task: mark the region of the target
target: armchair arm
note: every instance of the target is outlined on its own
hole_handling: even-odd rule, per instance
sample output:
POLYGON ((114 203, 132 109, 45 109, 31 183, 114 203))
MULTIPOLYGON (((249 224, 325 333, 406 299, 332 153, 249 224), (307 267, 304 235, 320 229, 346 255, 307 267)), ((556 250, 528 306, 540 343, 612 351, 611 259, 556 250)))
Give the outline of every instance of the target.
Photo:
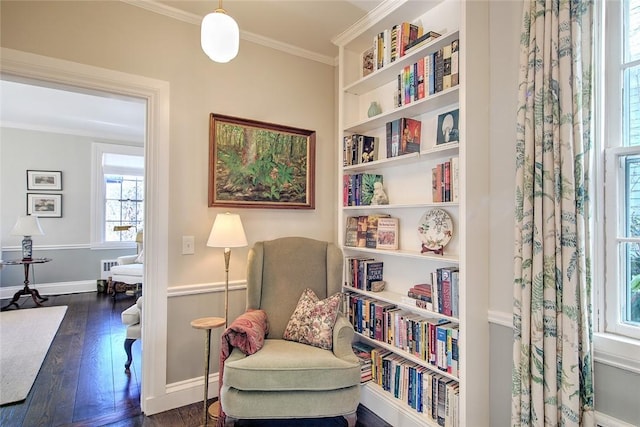
POLYGON ((139 255, 124 255, 126 256, 121 256, 117 258, 118 265, 120 265, 133 264, 138 256, 139 255))
POLYGON ((358 359, 354 354, 351 346, 354 334, 354 330, 352 325, 349 322, 342 314, 339 313, 333 330, 333 353, 338 357, 344 360, 350 361, 354 363, 359 363, 358 359))

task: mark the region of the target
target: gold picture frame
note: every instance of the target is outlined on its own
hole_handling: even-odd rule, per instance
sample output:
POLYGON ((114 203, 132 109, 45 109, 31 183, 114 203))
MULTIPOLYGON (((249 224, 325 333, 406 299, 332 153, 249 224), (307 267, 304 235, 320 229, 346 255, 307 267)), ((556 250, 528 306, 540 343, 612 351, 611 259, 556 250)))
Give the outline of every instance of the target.
POLYGON ((208 200, 211 207, 294 209, 315 209, 315 131, 211 113, 210 118, 209 167, 208 200))

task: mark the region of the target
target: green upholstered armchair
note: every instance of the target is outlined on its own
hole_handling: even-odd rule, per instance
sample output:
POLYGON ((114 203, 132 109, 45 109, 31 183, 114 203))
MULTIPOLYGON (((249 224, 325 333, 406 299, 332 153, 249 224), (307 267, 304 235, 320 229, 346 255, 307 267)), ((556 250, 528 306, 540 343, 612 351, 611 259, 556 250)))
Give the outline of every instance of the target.
POLYGON ((360 395, 360 370, 358 361, 351 348, 354 331, 352 325, 340 313, 333 329, 333 349, 329 350, 283 339, 284 331, 304 289, 311 288, 321 300, 341 291, 343 259, 341 250, 333 244, 301 237, 286 237, 269 241, 257 242, 248 254, 247 289, 247 309, 263 309, 268 315, 269 333, 262 349, 249 356, 244 355, 238 348, 234 348, 224 364, 223 383, 220 393, 221 406, 226 415, 226 425, 233 425, 235 419, 267 419, 312 418, 344 416, 350 426, 354 426, 360 395))

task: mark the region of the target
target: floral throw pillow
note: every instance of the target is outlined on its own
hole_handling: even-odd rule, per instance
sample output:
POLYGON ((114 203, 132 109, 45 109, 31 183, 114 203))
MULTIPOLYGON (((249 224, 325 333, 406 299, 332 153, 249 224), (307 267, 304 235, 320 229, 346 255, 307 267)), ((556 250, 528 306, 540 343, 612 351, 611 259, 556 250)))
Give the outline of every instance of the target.
POLYGON ((283 336, 284 340, 294 341, 310 345, 329 350, 332 350, 333 334, 333 329, 339 309, 342 297, 339 292, 323 300, 319 300, 316 294, 310 288, 306 288, 303 292, 298 302, 297 306, 288 323, 283 336))

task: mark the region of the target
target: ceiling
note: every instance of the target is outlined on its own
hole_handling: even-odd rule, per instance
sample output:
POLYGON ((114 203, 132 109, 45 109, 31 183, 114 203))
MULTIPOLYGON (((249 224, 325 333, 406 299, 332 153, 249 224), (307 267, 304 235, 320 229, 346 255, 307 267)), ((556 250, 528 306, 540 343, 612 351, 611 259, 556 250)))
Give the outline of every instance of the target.
MULTIPOLYGON (((144 142, 145 122, 145 105, 143 101, 97 93, 90 93, 33 84, 27 81, 6 80, 4 75, 0 81, 0 126, 129 141, 144 142)), ((293 52, 331 64, 339 51, 331 40, 382 2, 381 0, 226 0, 222 4, 228 15, 233 17, 239 25, 242 39, 251 41, 293 52)), ((218 0, 199 1, 183 0, 124 0, 122 1, 198 25, 203 17, 218 8, 218 0)))

